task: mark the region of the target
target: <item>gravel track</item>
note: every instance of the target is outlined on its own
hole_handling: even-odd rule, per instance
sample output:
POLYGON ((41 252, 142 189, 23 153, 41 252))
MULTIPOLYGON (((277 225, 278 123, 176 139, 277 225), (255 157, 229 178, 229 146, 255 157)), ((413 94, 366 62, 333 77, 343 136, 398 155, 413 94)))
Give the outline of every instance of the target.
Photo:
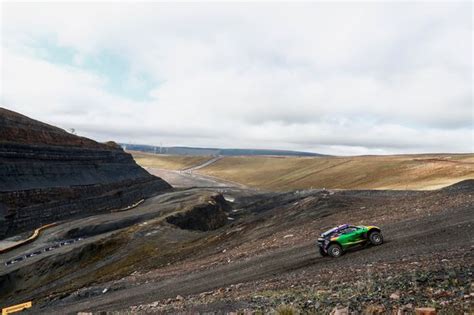
POLYGON ((371 247, 358 251, 349 252, 339 259, 324 258, 319 256, 312 241, 290 248, 283 248, 242 261, 235 262, 199 272, 187 273, 155 283, 153 282, 124 290, 120 290, 82 301, 73 301, 42 310, 45 313, 65 312, 73 314, 79 311, 87 310, 92 311, 126 309, 128 306, 147 303, 166 298, 170 298, 180 295, 184 296, 198 293, 233 284, 269 278, 277 278, 285 273, 303 270, 332 269, 336 271, 342 268, 396 260, 403 256, 415 256, 448 250, 455 246, 469 247, 473 245, 472 228, 474 222, 472 205, 453 209, 447 209, 441 213, 416 220, 406 220, 387 225, 382 227, 386 241, 384 245, 377 247, 371 247))

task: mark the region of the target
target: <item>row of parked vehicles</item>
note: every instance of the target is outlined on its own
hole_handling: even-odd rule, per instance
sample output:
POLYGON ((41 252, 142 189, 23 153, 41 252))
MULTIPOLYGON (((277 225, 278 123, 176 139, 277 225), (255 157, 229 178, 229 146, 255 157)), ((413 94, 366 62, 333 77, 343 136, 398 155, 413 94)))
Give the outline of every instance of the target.
POLYGON ((28 258, 30 258, 41 254, 47 252, 57 249, 63 246, 69 245, 79 241, 83 239, 84 238, 74 238, 76 239, 71 239, 58 242, 57 242, 53 244, 34 251, 21 256, 19 256, 6 262, 5 261, 5 266, 9 266, 22 261, 28 258))

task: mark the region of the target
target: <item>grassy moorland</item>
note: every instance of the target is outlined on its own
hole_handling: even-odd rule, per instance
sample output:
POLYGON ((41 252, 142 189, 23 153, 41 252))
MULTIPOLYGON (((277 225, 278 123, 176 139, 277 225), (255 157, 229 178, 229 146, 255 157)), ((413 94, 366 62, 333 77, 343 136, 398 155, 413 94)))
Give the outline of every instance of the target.
MULTIPOLYGON (((225 157, 214 163, 196 172, 244 184, 251 187, 278 191, 285 190, 315 188, 350 189, 407 189, 422 190, 437 189, 465 179, 474 179, 474 154, 428 154, 422 155, 363 156, 351 157, 288 157, 254 156, 225 157)), ((207 157, 173 156, 149 156, 146 163, 141 158, 134 155, 140 165, 145 166, 158 165, 162 168, 177 169, 185 165, 200 164, 207 157)))
POLYGON ((249 186, 275 190, 282 190, 312 188, 369 189, 435 189, 446 186, 465 179, 474 178, 474 155, 416 155, 382 156, 338 157, 310 158, 243 157, 230 157, 222 159, 211 165, 198 171, 205 174, 241 183, 249 186))
POLYGON ((156 155, 151 153, 147 153, 135 151, 127 151, 132 154, 135 160, 140 166, 153 168, 173 170, 180 170, 188 168, 197 165, 201 164, 210 159, 210 157, 206 156, 201 156, 167 155, 156 155))

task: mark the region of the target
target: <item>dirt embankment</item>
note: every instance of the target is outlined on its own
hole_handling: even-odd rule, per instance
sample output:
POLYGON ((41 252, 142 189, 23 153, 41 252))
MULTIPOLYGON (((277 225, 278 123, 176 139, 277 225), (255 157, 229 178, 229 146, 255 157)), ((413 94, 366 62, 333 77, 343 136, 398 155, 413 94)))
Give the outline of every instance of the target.
POLYGON ((211 197, 211 199, 204 203, 190 206, 176 214, 168 216, 165 220, 169 223, 184 229, 207 231, 218 229, 226 224, 228 220, 228 214, 224 211, 229 210, 229 207, 222 195, 216 195, 211 197))

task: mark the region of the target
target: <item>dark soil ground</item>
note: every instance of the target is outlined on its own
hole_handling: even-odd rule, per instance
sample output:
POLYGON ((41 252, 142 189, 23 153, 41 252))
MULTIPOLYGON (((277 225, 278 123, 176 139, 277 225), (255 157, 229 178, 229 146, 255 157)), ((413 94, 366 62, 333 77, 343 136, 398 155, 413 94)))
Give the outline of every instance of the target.
POLYGON ((326 314, 339 305, 349 308, 351 312, 376 314, 405 309, 409 314, 417 307, 428 306, 437 308, 442 314, 472 313, 473 289, 473 268, 474 180, 465 182, 437 191, 326 191, 316 190, 281 193, 267 193, 234 188, 201 188, 178 190, 152 198, 133 210, 107 214, 64 223, 47 231, 38 241, 0 257, 0 298, 2 307, 33 299, 33 307, 29 312, 35 314, 75 314, 79 311, 129 313, 166 313, 258 311, 271 312, 284 306, 298 312, 326 314), (336 260, 320 256, 314 244, 320 232, 342 223, 377 225, 382 228, 385 240, 384 245, 351 251, 336 260), (2 262, 72 234, 84 231, 82 241, 7 267, 2 262), (187 226, 175 226, 169 216, 192 217, 197 209, 204 209, 209 220, 205 231, 187 226), (222 210, 228 216, 222 227, 222 210), (211 217, 214 210, 219 220, 211 217))

